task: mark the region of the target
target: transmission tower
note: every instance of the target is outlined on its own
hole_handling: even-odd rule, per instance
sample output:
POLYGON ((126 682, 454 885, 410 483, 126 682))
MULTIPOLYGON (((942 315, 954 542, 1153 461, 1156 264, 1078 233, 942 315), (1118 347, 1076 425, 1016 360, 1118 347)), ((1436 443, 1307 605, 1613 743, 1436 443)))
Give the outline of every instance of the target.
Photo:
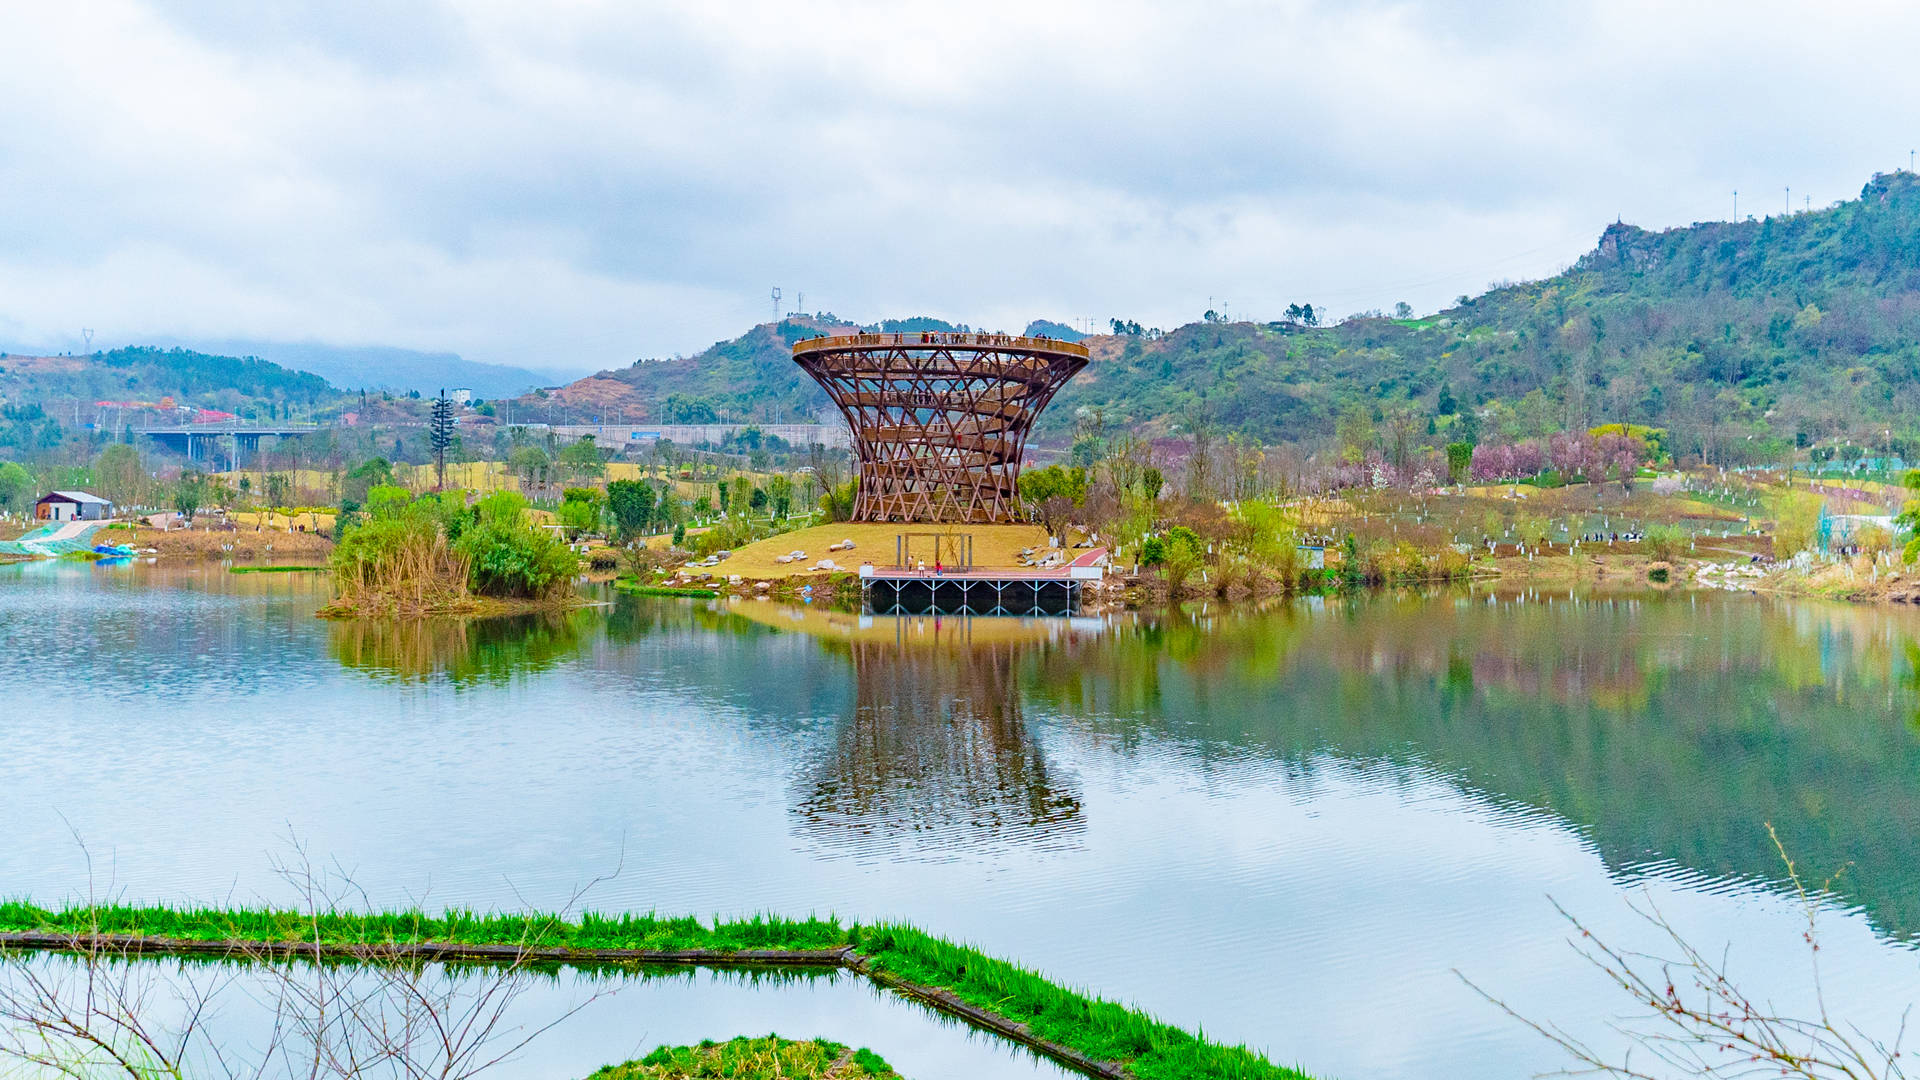
POLYGON ((445 459, 446 451, 452 446, 454 422, 453 405, 443 388, 433 403, 430 424, 430 444, 435 458, 437 479, 436 490, 444 489, 445 459))
POLYGON ((82 333, 85 344, 85 351, 91 356, 91 341, 94 335, 94 330, 90 328, 83 328, 82 333))
POLYGON ((771 288, 772 317, 772 321, 776 326, 780 321, 780 301, 782 297, 782 290, 778 285, 771 288))

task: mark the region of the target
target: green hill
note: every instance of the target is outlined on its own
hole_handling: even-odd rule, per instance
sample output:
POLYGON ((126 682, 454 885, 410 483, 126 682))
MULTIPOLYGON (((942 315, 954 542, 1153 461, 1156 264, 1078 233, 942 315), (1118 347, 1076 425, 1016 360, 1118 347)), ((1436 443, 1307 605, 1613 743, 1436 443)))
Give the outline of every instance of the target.
POLYGON ((1126 337, 1060 396, 1060 408, 1045 420, 1058 433, 1075 407, 1101 407, 1111 421, 1165 427, 1195 415, 1273 442, 1331 436, 1342 415, 1360 411, 1368 421, 1435 418, 1438 429, 1469 410, 1488 437, 1522 438, 1609 422, 1646 423, 1672 430, 1671 448, 1725 462, 1775 456, 1789 443, 1847 434, 1879 446, 1889 425, 1896 445, 1912 431, 1920 371, 1920 177, 1903 173, 1876 177, 1857 199, 1818 211, 1738 223, 1706 223, 1654 233, 1621 223, 1606 227, 1596 248, 1566 272, 1544 280, 1498 288, 1426 319, 1356 318, 1325 328, 1284 324, 1193 324, 1160 338, 1126 337))
MULTIPOLYGON (((1268 442, 1322 442, 1333 437, 1378 438, 1384 424, 1429 441, 1460 437, 1518 439, 1617 421, 1669 428, 1669 449, 1725 463, 1774 458, 1792 444, 1845 435, 1871 446, 1920 443, 1920 178, 1904 172, 1874 177, 1858 198, 1821 210, 1736 223, 1712 222, 1654 232, 1621 223, 1606 227, 1595 248, 1564 273, 1543 280, 1497 288, 1427 318, 1355 317, 1325 328, 1293 322, 1199 322, 1170 331, 1089 336, 1095 358, 1042 419, 1038 439, 1061 444, 1086 413, 1098 409, 1109 427, 1169 435, 1200 421, 1268 442)), ((846 323, 827 317, 765 325, 690 358, 638 364, 561 390, 561 402, 589 403, 588 386, 659 421, 801 419, 830 409, 825 397, 790 363, 790 342, 846 323)), ((948 325, 924 318, 886 325, 907 330, 948 325)))
POLYGON ((25 356, 0 353, 0 456, 36 458, 60 449, 68 435, 89 425, 130 425, 136 417, 160 423, 198 417, 200 409, 264 419, 286 419, 297 410, 304 419, 338 400, 341 393, 317 375, 290 370, 260 359, 212 355, 176 348, 133 347, 78 356, 25 356))
POLYGON ((32 401, 47 405, 70 401, 175 399, 178 404, 231 411, 268 402, 296 403, 304 408, 340 393, 318 375, 288 369, 258 358, 206 354, 180 348, 131 347, 79 356, 33 357, 0 354, 0 394, 10 401, 32 401))

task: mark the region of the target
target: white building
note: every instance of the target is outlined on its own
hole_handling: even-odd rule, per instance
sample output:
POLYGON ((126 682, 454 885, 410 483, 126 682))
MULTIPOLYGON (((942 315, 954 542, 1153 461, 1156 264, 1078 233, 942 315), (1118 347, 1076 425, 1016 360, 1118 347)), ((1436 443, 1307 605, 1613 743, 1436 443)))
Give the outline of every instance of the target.
POLYGON ((35 515, 37 519, 50 521, 103 520, 111 515, 113 505, 110 501, 82 491, 53 491, 36 502, 35 515))

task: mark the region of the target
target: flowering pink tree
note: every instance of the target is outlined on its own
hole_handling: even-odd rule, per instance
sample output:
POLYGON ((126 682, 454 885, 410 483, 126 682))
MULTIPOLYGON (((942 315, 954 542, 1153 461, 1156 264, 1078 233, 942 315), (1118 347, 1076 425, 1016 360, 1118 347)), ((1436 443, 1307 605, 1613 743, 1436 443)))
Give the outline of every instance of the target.
POLYGON ((1649 457, 1645 443, 1636 437, 1615 433, 1608 433, 1599 438, 1596 450, 1604 463, 1614 468, 1624 490, 1631 490, 1634 477, 1643 461, 1649 457))
POLYGON ((1510 475, 1510 464, 1511 448, 1492 444, 1480 444, 1473 449, 1470 465, 1470 473, 1473 479, 1484 482, 1501 480, 1510 475))
POLYGON ((1594 473, 1603 468, 1604 459, 1600 454, 1595 440, 1588 434, 1576 432, 1563 432, 1550 436, 1547 453, 1553 468, 1569 481, 1577 476, 1594 479, 1594 473))
POLYGON ((1511 459, 1512 474, 1517 478, 1524 478, 1538 475, 1546 466, 1546 453, 1537 441, 1528 440, 1517 444, 1512 448, 1511 459))

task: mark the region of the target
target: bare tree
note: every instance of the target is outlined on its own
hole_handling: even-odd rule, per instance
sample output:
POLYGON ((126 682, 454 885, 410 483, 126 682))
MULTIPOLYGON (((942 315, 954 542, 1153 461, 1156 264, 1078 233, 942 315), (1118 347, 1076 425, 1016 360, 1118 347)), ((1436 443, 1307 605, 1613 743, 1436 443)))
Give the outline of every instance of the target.
POLYGON ((1761 1076, 1824 1080, 1897 1080, 1904 1077, 1901 1046, 1906 1028, 1906 1014, 1889 1042, 1830 1015, 1821 981, 1817 917, 1820 898, 1832 883, 1810 893, 1770 824, 1766 826, 1803 908, 1814 1011, 1812 1016, 1790 1016, 1741 990, 1733 981, 1726 951, 1716 958, 1687 941, 1649 898, 1632 909, 1662 936, 1670 950, 1663 955, 1630 950, 1605 942, 1580 920, 1555 903, 1577 935, 1569 940, 1576 952, 1634 1000, 1643 1013, 1614 1028, 1626 1037, 1630 1047, 1617 1058, 1602 1054, 1558 1024, 1531 1019, 1462 976, 1462 980, 1488 1000, 1566 1051, 1575 1064, 1552 1075, 1594 1075, 1631 1080, 1672 1080, 1673 1076, 1726 1080, 1761 1076), (1635 1051, 1645 1052, 1641 1064, 1634 1060, 1635 1051))

